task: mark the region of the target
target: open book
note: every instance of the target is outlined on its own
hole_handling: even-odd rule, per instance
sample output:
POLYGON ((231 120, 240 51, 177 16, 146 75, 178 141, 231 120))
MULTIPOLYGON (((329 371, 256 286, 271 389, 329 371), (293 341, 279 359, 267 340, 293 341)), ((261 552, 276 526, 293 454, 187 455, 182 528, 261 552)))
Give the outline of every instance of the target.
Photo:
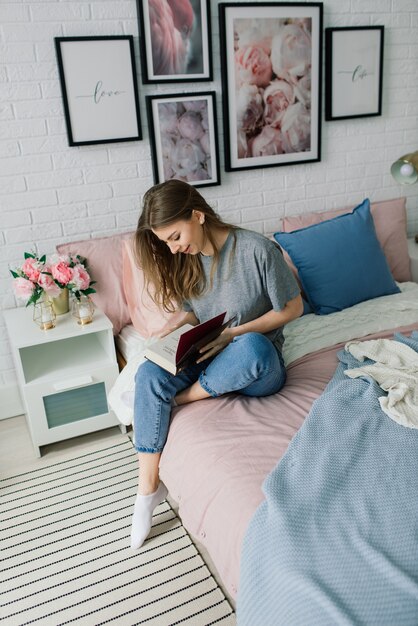
POLYGON ((232 325, 236 318, 235 316, 224 323, 226 311, 196 326, 185 324, 171 333, 155 342, 144 351, 144 356, 171 373, 176 374, 187 367, 194 364, 201 354, 199 352, 200 348, 204 346, 214 339, 219 336, 224 329, 232 325))

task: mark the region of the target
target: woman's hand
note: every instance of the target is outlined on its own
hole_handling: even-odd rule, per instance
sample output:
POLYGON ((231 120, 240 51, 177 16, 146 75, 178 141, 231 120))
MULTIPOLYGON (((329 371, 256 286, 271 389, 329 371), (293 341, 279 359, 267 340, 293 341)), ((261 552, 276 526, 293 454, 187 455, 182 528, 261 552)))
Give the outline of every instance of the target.
POLYGON ((217 354, 222 351, 225 347, 231 343, 234 338, 236 334, 236 328, 227 328, 215 339, 204 346, 200 350, 201 355, 196 361, 197 364, 217 354))
POLYGON ((158 335, 158 338, 162 338, 173 332, 181 327, 186 324, 190 324, 194 326, 198 324, 200 320, 198 320, 193 312, 187 312, 181 320, 175 325, 168 328, 158 335))

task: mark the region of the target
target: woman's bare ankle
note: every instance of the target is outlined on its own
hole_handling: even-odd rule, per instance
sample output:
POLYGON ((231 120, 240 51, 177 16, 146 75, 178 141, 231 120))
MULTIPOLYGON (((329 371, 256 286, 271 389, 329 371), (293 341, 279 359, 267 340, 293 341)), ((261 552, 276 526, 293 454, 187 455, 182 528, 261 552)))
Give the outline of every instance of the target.
POLYGON ((159 479, 157 482, 149 482, 139 483, 138 490, 139 495, 144 496, 150 496, 151 494, 156 492, 160 483, 159 479))
POLYGON ((175 397, 175 401, 176 405, 181 406, 181 405, 204 399, 211 397, 210 394, 203 389, 197 380, 193 385, 178 393, 175 397))

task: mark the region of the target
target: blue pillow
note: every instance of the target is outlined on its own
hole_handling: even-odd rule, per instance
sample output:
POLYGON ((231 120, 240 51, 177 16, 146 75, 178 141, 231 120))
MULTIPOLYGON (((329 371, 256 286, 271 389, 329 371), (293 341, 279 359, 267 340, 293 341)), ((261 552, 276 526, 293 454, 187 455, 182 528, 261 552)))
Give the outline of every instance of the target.
POLYGON ((315 313, 323 315, 342 310, 355 304, 373 298, 400 292, 392 276, 385 256, 376 235, 369 200, 365 199, 352 213, 344 214, 317 224, 288 233, 280 232, 274 234, 275 239, 288 253, 297 269, 301 283, 310 304, 315 313))

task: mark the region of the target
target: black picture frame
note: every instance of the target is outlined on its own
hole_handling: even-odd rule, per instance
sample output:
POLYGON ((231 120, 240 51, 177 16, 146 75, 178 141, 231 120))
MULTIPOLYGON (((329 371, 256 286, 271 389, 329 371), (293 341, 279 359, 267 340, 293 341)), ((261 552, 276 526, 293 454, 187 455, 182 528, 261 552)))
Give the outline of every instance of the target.
POLYGON ((196 187, 220 185, 220 174, 215 91, 152 95, 146 97, 146 103, 154 179, 155 184, 160 183, 173 178, 183 180, 196 187))
POLYGON ((325 28, 325 121, 331 121, 351 119, 362 117, 380 116, 382 111, 383 62, 384 54, 384 26, 346 26, 348 27, 325 28))
POLYGON ((143 84, 160 83, 191 82, 211 81, 213 76, 212 60, 211 31, 210 0, 190 0, 185 9, 184 4, 180 0, 158 0, 137 0, 137 6, 140 31, 140 41, 142 78, 143 84), (179 7, 174 5, 179 1, 179 7))
POLYGON ((142 135, 137 80, 134 52, 133 36, 58 37, 54 38, 69 146, 77 146, 142 140, 142 135))
POLYGON ((225 160, 225 171, 231 171, 321 161, 321 88, 323 3, 246 2, 242 3, 220 3, 219 8, 219 17, 221 52, 221 76, 222 80, 225 160), (293 48, 292 37, 296 44, 293 48))

